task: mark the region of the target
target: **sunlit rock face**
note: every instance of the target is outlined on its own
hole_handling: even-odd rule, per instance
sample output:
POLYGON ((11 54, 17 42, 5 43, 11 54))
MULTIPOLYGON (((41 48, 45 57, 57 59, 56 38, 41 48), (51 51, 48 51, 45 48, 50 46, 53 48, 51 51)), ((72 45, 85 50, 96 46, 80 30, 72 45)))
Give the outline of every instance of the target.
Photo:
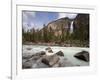
POLYGON ((52 22, 47 25, 47 28, 49 32, 51 28, 54 32, 54 35, 57 36, 62 35, 63 32, 66 31, 70 33, 71 35, 73 33, 74 29, 74 19, 64 18, 57 20, 52 22))
POLYGON ((55 21, 50 22, 47 26, 47 30, 50 31, 51 28, 54 32, 54 34, 55 36, 62 35, 62 31, 66 30, 67 32, 69 30, 70 24, 70 20, 69 19, 65 17, 66 18, 62 18, 55 21))
POLYGON ((65 32, 69 32, 71 35, 74 31, 74 21, 78 14, 73 14, 73 16, 72 16, 61 18, 57 20, 53 21, 49 23, 48 22, 47 29, 48 31, 53 30, 54 31, 54 35, 57 36, 62 35, 64 31, 65 32))

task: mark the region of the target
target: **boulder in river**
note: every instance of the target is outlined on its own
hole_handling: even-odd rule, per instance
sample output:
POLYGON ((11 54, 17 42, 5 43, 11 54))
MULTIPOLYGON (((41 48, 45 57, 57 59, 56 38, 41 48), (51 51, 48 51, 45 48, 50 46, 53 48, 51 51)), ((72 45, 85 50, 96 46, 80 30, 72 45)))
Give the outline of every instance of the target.
POLYGON ((34 52, 33 54, 31 53, 23 53, 22 55, 22 59, 27 59, 31 58, 32 55, 34 55, 34 52))
POLYGON ((37 60, 42 57, 42 56, 46 54, 44 51, 40 51, 42 52, 35 53, 35 54, 31 56, 31 59, 36 60, 37 60))
POLYGON ((48 68, 49 66, 41 62, 41 60, 43 58, 38 59, 37 61, 33 63, 32 68, 48 68))
POLYGON ((22 56, 23 59, 29 59, 33 57, 35 58, 33 59, 39 58, 47 53, 43 52, 45 51, 41 51, 37 53, 23 53, 22 56))
POLYGON ((87 62, 89 62, 89 52, 85 51, 82 51, 78 53, 73 56, 77 58, 79 58, 77 59, 83 60, 87 62))
POLYGON ((60 51, 56 53, 58 56, 64 56, 64 53, 61 51, 60 51))
POLYGON ((55 55, 49 56, 45 55, 44 57, 43 55, 42 62, 45 64, 50 66, 48 67, 51 67, 59 61, 59 56, 55 55))
POLYGON ((61 57, 60 58, 59 63, 59 67, 70 67, 74 66, 67 58, 61 57))
POLYGON ((48 48, 44 49, 50 53, 53 53, 52 49, 49 47, 48 48))
POLYGON ((53 53, 52 49, 47 51, 50 53, 53 53))
POLYGON ((50 49, 52 48, 48 47, 44 50, 52 50, 50 49))
POLYGON ((22 68, 25 69, 32 68, 33 62, 32 60, 28 60, 30 61, 26 61, 22 63, 22 68))
POLYGON ((37 55, 45 55, 46 54, 45 51, 41 51, 37 53, 35 54, 37 55))
POLYGON ((31 50, 32 48, 31 47, 27 47, 26 50, 31 50))

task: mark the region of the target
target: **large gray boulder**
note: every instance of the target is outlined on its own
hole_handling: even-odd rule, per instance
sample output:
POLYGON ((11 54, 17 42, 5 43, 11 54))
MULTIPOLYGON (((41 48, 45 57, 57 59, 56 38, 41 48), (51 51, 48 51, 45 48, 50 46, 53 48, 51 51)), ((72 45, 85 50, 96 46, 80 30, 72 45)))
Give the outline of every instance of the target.
POLYGON ((74 66, 67 58, 61 57, 60 56, 60 60, 54 65, 52 66, 55 67, 70 67, 74 66))
POLYGON ((44 51, 41 51, 37 53, 23 53, 22 56, 23 59, 28 59, 32 58, 37 59, 46 54, 44 51))
POLYGON ((59 67, 70 67, 74 66, 68 59, 64 57, 60 57, 59 63, 59 67))
POLYGON ((31 57, 33 60, 37 60, 42 57, 42 56, 46 54, 44 51, 40 51, 42 52, 39 52, 31 56, 31 57))
POLYGON ((46 54, 44 57, 43 55, 42 62, 43 63, 49 66, 50 67, 51 67, 59 61, 59 56, 55 55, 47 56, 46 54))
MULTIPOLYGON (((46 54, 44 51, 39 52, 34 54, 27 53, 27 54, 26 53, 24 55, 22 55, 22 67, 24 69, 24 68, 27 69, 27 68, 32 68, 33 67, 33 65, 39 64, 40 62, 37 62, 38 60, 40 60, 41 57, 46 54)), ((35 67, 38 67, 38 66, 35 66, 35 67)), ((39 66, 40 66, 40 65, 39 66)))
POLYGON ((52 48, 48 47, 44 50, 52 50, 50 49, 52 48))
POLYGON ((60 59, 57 63, 52 66, 54 67, 73 67, 74 66, 67 58, 61 57, 60 58, 60 59))
POLYGON ((52 49, 47 51, 50 53, 53 53, 52 49))
POLYGON ((33 60, 28 60, 24 62, 22 62, 22 67, 23 69, 27 69, 32 68, 33 62, 34 64, 33 60))
POLYGON ((41 60, 42 58, 38 59, 32 66, 32 68, 48 68, 49 66, 41 62, 41 60))
POLYGON ((49 47, 48 48, 44 49, 50 53, 53 53, 52 49, 49 47))
POLYGON ((85 51, 82 51, 78 53, 73 56, 77 58, 84 61, 89 62, 89 52, 85 51))
POLYGON ((46 54, 45 51, 40 51, 40 52, 36 54, 40 55, 45 55, 46 54))
POLYGON ((31 50, 32 48, 31 47, 27 47, 26 50, 31 50))
POLYGON ((64 53, 61 51, 60 51, 56 53, 58 56, 64 56, 64 53))
POLYGON ((28 59, 33 55, 35 54, 33 53, 23 53, 22 55, 22 59, 28 59))

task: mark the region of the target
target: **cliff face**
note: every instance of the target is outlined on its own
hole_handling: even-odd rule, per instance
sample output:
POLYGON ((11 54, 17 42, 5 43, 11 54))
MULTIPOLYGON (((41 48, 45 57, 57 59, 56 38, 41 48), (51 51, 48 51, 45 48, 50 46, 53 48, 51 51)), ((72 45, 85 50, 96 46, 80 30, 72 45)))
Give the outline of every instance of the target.
POLYGON ((78 28, 81 27, 89 27, 89 14, 78 14, 78 15, 75 19, 74 25, 75 24, 74 26, 78 28))
POLYGON ((68 28, 70 24, 70 20, 67 18, 62 18, 55 21, 51 22, 46 26, 49 28, 51 27, 53 30, 61 30, 63 28, 68 28))
POLYGON ((58 39, 63 39, 63 41, 65 41, 70 38, 74 40, 86 41, 89 42, 89 14, 78 14, 76 18, 72 20, 67 18, 62 18, 55 21, 53 21, 49 23, 47 24, 49 25, 44 25, 43 29, 41 30, 42 32, 42 36, 44 34, 49 37, 52 36, 56 37, 58 39), (73 25, 71 24, 73 21, 73 25))
POLYGON ((49 31, 52 30, 53 31, 55 36, 62 35, 63 32, 61 31, 66 31, 64 30, 68 31, 70 27, 70 19, 66 18, 62 18, 60 19, 59 19, 55 21, 50 22, 47 26, 47 30, 49 31))
MULTIPOLYGON (((85 34, 85 32, 88 38, 89 36, 89 14, 78 14, 77 16, 73 21, 73 34, 78 34, 76 33, 81 34, 85 34)), ((62 31, 68 31, 69 32, 70 31, 71 23, 72 20, 71 20, 67 18, 61 18, 61 19, 54 21, 51 22, 46 26, 48 31, 50 31, 51 28, 55 33, 55 35, 61 35, 62 33, 62 31)))
POLYGON ((78 35, 80 39, 81 38, 83 40, 88 40, 89 42, 89 14, 80 14, 75 18, 74 23, 74 33, 76 38, 78 38, 78 35))

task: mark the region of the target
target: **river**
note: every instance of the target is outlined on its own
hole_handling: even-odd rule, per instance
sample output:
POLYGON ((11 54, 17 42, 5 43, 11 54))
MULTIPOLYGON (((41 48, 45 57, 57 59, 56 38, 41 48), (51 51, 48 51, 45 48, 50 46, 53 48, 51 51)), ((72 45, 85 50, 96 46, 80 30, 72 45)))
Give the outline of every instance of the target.
MULTIPOLYGON (((89 62, 86 62, 78 59, 74 57, 75 54, 84 50, 89 52, 89 49, 90 48, 80 47, 66 47, 52 46, 48 46, 51 47, 54 53, 59 52, 57 51, 62 51, 67 59, 73 64, 76 65, 84 66, 88 66, 89 64, 89 62)), ((47 46, 33 45, 23 45, 23 52, 22 50, 23 54, 26 53, 31 54, 41 51, 45 51, 45 48, 49 47, 47 46), (28 50, 29 49, 31 50, 28 50)), ((90 54, 91 53, 89 53, 89 54, 90 54)))

